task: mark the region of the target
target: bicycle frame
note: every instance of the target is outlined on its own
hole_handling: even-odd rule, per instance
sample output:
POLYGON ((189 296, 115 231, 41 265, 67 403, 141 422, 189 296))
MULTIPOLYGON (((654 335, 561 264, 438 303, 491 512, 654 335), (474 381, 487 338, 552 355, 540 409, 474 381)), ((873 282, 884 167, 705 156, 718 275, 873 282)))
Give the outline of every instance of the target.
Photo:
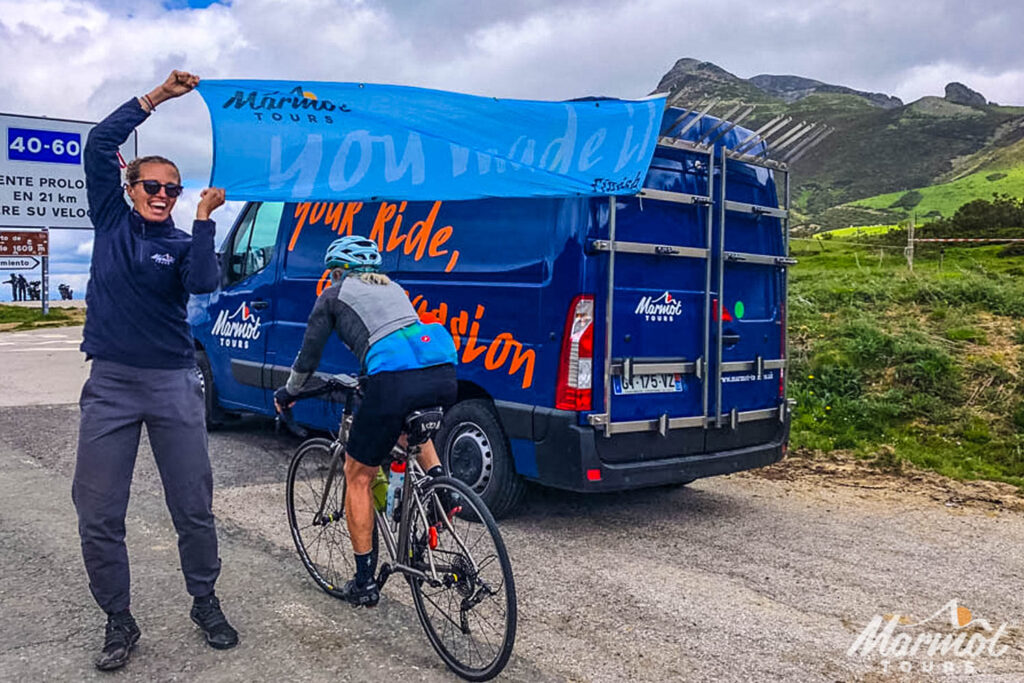
MULTIPOLYGON (((430 568, 430 575, 399 561, 399 558, 410 558, 412 553, 410 535, 414 513, 418 515, 424 528, 428 527, 426 513, 418 491, 428 479, 418 463, 420 445, 406 450, 396 445, 393 451, 399 451, 394 457, 407 462, 407 470, 402 491, 400 514, 401 520, 396 534, 384 512, 375 510, 375 520, 378 532, 382 537, 391 562, 382 566, 379 578, 379 587, 383 587, 390 574, 397 572, 420 579, 433 586, 443 585, 445 572, 439 572, 433 551, 428 545, 426 549, 426 558, 430 568)), ((341 511, 332 511, 327 515, 325 508, 339 470, 344 467, 343 458, 353 418, 355 391, 348 391, 338 433, 331 446, 331 462, 325 483, 324 492, 315 519, 322 523, 334 523, 341 515, 341 511)), ((477 562, 442 510, 440 517, 475 573, 480 570, 477 562)))
MULTIPOLYGON (((429 575, 420 570, 400 562, 398 558, 410 558, 412 554, 411 540, 410 535, 412 526, 413 514, 418 515, 424 528, 428 527, 426 514, 419 490, 428 480, 418 462, 420 446, 415 446, 404 452, 407 464, 406 475, 402 491, 401 514, 397 536, 393 532, 391 524, 383 511, 375 511, 376 526, 384 540, 384 544, 393 564, 382 566, 380 574, 379 587, 383 586, 390 574, 397 572, 420 579, 435 587, 443 584, 446 576, 452 572, 439 571, 432 548, 428 545, 425 549, 425 554, 430 570, 429 575)), ((460 536, 456 532, 445 512, 441 510, 440 519, 454 539, 465 557, 469 560, 474 573, 479 572, 479 566, 460 536)))

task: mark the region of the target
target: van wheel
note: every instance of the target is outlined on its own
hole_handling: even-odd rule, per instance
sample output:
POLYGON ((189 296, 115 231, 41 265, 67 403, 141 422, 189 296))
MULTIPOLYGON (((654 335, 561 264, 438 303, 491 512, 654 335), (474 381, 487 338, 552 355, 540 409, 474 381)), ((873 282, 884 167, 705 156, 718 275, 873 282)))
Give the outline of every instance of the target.
POLYGON ((223 414, 216 402, 216 392, 213 380, 212 371, 207 354, 201 350, 195 350, 196 364, 195 371, 200 383, 204 397, 206 426, 209 431, 215 429, 223 425, 223 414))
POLYGON ((515 471, 510 446, 491 403, 483 399, 471 399, 456 404, 446 414, 435 441, 441 462, 447 472, 466 483, 479 494, 496 519, 512 511, 521 500, 525 491, 525 483, 515 471))

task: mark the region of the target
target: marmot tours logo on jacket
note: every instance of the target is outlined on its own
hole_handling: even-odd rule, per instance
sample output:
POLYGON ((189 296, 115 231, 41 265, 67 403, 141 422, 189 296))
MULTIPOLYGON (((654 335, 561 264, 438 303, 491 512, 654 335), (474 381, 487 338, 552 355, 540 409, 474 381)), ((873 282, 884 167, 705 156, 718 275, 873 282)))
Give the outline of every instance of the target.
POLYGON ((641 298, 635 310, 636 315, 643 315, 646 321, 663 322, 673 322, 676 316, 682 313, 682 303, 667 291, 656 299, 650 296, 645 296, 641 298))
POLYGON ((168 253, 162 254, 155 254, 151 256, 151 258, 155 264, 165 266, 170 266, 174 264, 175 260, 174 256, 168 253))
POLYGON ((915 621, 906 615, 896 614, 876 615, 861 632, 847 651, 848 656, 867 657, 873 653, 882 658, 880 663, 885 673, 958 674, 976 673, 978 663, 984 659, 1001 657, 1010 647, 999 642, 1007 634, 1008 624, 1003 623, 996 630, 988 620, 974 616, 970 610, 953 599, 926 619, 915 621))
POLYGON ((261 321, 259 317, 252 313, 252 309, 244 301, 230 316, 227 309, 221 310, 212 329, 212 335, 219 339, 221 346, 232 348, 239 348, 248 349, 250 341, 258 339, 261 333, 260 326, 261 321))
POLYGON ((225 101, 221 108, 250 109, 258 122, 293 122, 334 124, 334 118, 325 112, 348 112, 352 110, 345 104, 335 104, 331 100, 319 97, 312 91, 297 86, 287 93, 279 92, 263 93, 253 90, 246 93, 240 90, 225 101))

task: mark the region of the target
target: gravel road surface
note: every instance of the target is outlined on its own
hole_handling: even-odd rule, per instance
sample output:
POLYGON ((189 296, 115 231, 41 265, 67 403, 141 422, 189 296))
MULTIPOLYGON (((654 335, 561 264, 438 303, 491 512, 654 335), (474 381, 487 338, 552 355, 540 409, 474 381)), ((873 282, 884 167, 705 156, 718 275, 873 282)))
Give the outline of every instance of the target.
MULTIPOLYGON (((501 523, 516 573, 521 616, 515 651, 502 679, 521 681, 753 681, 1024 680, 1021 620, 1024 610, 1024 517, 1019 506, 985 499, 975 505, 934 494, 933 484, 906 485, 898 477, 855 478, 787 462, 763 472, 698 481, 690 486, 586 497, 537 488, 519 513, 501 523), (1003 626, 992 655, 912 657, 846 654, 875 616, 903 618, 896 633, 989 636, 1003 626), (920 626, 952 601, 969 610, 974 621, 958 632, 944 612, 920 626)), ((353 610, 319 591, 302 568, 287 532, 283 483, 296 439, 275 434, 265 420, 245 419, 210 435, 223 570, 217 591, 243 642, 227 653, 208 649, 188 617, 189 602, 179 570, 174 535, 151 452, 143 436, 128 517, 128 541, 133 573, 133 608, 144 635, 119 679, 155 681, 336 681, 455 680, 430 649, 403 584, 390 582, 377 610, 353 610)), ((102 640, 103 616, 90 598, 80 556, 70 489, 78 420, 77 393, 88 369, 77 349, 78 328, 0 334, 0 584, 0 680, 107 680, 90 663, 102 640)))

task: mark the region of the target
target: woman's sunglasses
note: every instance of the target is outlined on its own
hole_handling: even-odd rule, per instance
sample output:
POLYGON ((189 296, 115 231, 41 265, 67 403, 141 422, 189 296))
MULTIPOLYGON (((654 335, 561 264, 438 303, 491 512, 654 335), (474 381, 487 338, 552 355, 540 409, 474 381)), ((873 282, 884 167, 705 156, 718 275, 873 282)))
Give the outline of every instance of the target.
POLYGON ((166 194, 169 198, 173 198, 179 196, 183 189, 182 185, 174 183, 169 183, 163 184, 155 180, 139 180, 130 184, 141 184, 148 195, 157 195, 162 187, 165 189, 166 194))

